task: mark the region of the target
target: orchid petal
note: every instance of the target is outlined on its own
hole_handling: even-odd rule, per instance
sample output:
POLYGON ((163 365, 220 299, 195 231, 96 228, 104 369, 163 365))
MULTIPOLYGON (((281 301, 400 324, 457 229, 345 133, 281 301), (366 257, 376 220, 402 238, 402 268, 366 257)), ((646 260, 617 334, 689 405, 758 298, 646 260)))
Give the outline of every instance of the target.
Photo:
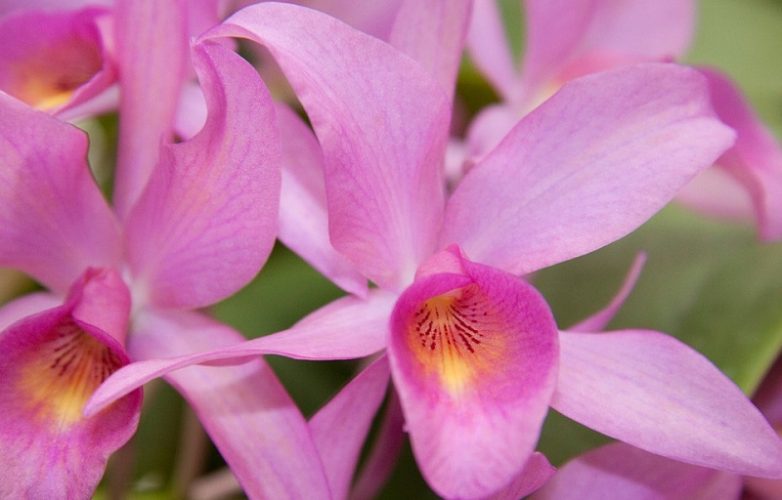
POLYGON ((394 46, 420 63, 440 84, 450 98, 454 92, 457 72, 460 64, 472 8, 472 0, 405 0, 396 17, 389 41, 394 46))
POLYGON ((512 482, 498 493, 491 496, 489 500, 515 500, 523 498, 539 489, 542 486, 555 474, 556 469, 552 466, 544 455, 538 452, 534 452, 530 457, 524 467, 524 468, 512 482))
POLYGON ((737 132, 737 139, 734 147, 723 155, 716 163, 735 177, 748 189, 752 198, 761 237, 766 240, 782 240, 782 147, 760 121, 734 84, 725 76, 714 70, 702 68, 701 72, 708 78, 714 108, 721 120, 737 132))
POLYGON ((779 357, 764 377, 753 398, 753 401, 772 425, 777 426, 782 425, 782 362, 779 357))
POLYGON ((202 79, 210 110, 210 117, 202 132, 188 142, 162 147, 160 163, 150 179, 149 185, 128 220, 129 259, 136 279, 153 304, 160 306, 190 308, 211 304, 233 293, 255 276, 270 253, 275 238, 280 184, 278 139, 271 98, 252 67, 237 55, 222 46, 210 43, 194 48, 194 62, 202 79))
MULTIPOLYGON (((394 0, 363 2, 356 2, 352 0, 303 0, 301 4, 325 13, 346 23, 359 30, 382 40, 388 40, 396 17, 401 5, 406 0, 394 0)), ((248 0, 247 3, 254 3, 256 0, 248 0)))
POLYGON ((533 496, 533 500, 555 499, 560 500, 598 500, 608 498, 645 499, 652 500, 734 500, 740 498, 742 482, 738 475, 679 462, 646 452, 623 443, 613 443, 591 451, 572 460, 562 467, 544 487, 533 496))
POLYGON ((183 86, 175 119, 174 128, 179 137, 185 140, 193 138, 203 127, 206 122, 208 113, 207 104, 203 92, 198 84, 194 82, 187 82, 183 86))
POLYGON ((3 305, 0 309, 0 331, 4 330, 17 321, 26 317, 60 305, 62 301, 60 297, 47 292, 38 292, 22 296, 3 305))
POLYGON ((345 257, 334 249, 329 239, 327 206, 323 172, 323 159, 321 149, 313 133, 294 112, 284 106, 277 106, 277 115, 283 151, 282 186, 280 201, 279 239, 316 269, 346 291, 364 297, 367 292, 366 280, 345 257))
POLYGON ((441 173, 450 109, 439 87, 417 64, 379 40, 370 37, 318 12, 287 4, 260 3, 242 10, 205 36, 210 37, 239 36, 263 44, 275 57, 307 111, 324 151, 330 234, 333 246, 346 256, 369 278, 382 287, 398 288, 412 277, 418 263, 433 250, 442 212, 443 189, 441 173))
POLYGON ((548 306, 537 291, 520 279, 495 269, 470 262, 464 259, 464 274, 450 273, 432 274, 417 280, 399 299, 391 319, 392 332, 388 350, 395 385, 400 397, 417 462, 428 483, 443 497, 483 497, 499 490, 519 473, 534 449, 556 380, 557 351, 555 325, 548 306))
POLYGON ((622 2, 587 0, 525 0, 528 23, 527 49, 522 70, 524 87, 528 95, 544 91, 547 84, 561 84, 567 79, 593 72, 635 62, 671 60, 683 55, 694 33, 696 4, 693 0, 660 0, 653 2, 634 0, 622 2))
POLYGON ((782 476, 782 442, 760 413, 734 384, 700 354, 673 338, 656 332, 627 330, 616 332, 595 334, 560 332, 560 369, 558 386, 551 406, 565 415, 598 431, 654 453, 693 464, 730 471, 740 474, 774 477, 782 476))
POLYGON ((350 498, 354 500, 361 500, 377 498, 382 487, 391 475, 393 471, 405 441, 404 418, 398 396, 393 390, 387 404, 386 411, 369 454, 364 462, 350 494, 350 498))
MULTIPOLYGON (((305 420, 268 365, 260 358, 241 365, 228 367, 193 367, 168 375, 167 379, 184 397, 195 411, 204 427, 242 485, 247 495, 252 498, 330 498, 327 480, 305 420)), ((202 315, 190 312, 171 311, 164 313, 148 313, 139 319, 138 328, 130 338, 129 350, 136 359, 181 355, 200 350, 216 349, 235 344, 243 339, 239 333, 202 315)))
MULTIPOLYGON (((222 364, 243 363, 261 355, 274 354, 300 359, 316 360, 361 358, 375 353, 385 348, 388 318, 393 307, 395 296, 375 291, 366 300, 348 297, 337 300, 315 312, 290 329, 234 345, 192 354, 168 358, 161 354, 162 359, 152 359, 131 364, 128 368, 119 372, 100 387, 86 407, 86 414, 93 414, 123 395, 155 378, 191 365, 222 362, 222 364)), ((216 332, 215 336, 221 336, 220 332, 216 332)))
POLYGON ((598 332, 603 330, 614 317, 626 300, 629 295, 633 290, 636 284, 646 262, 646 253, 640 252, 634 260, 619 291, 612 299, 606 307, 586 318, 575 325, 569 328, 569 330, 584 332, 598 332))
POLYGON ((593 251, 629 233, 659 210, 699 171, 708 166, 732 144, 733 133, 713 117, 704 80, 696 71, 669 64, 645 64, 585 77, 566 85, 561 91, 523 119, 485 159, 470 170, 449 199, 441 244, 459 243, 471 258, 521 275, 593 251))
POLYGON ((143 191, 149 177, 158 161, 161 143, 170 140, 182 84, 185 77, 188 52, 187 12, 185 0, 160 1, 150 0, 119 0, 115 8, 116 48, 121 86, 118 155, 114 196, 114 205, 123 220, 143 191))
POLYGON ((467 48, 474 63, 506 101, 512 101, 518 93, 520 84, 509 42, 496 1, 476 1, 473 7, 473 12, 467 38, 467 48))
POLYGON ((495 149, 500 142, 519 121, 522 116, 514 107, 503 104, 484 107, 471 122, 466 136, 467 160, 467 169, 479 162, 490 152, 495 149))
POLYGON ((54 291, 63 292, 89 266, 112 267, 119 259, 121 250, 118 224, 94 182, 85 160, 87 155, 87 137, 82 131, 23 104, 0 92, 0 149, 3 153, 3 164, 0 173, 0 265, 17 268, 31 275, 54 291))
POLYGON ((722 168, 718 164, 711 168, 704 170, 678 192, 675 200, 692 209, 718 218, 751 223, 755 214, 752 199, 748 190, 743 187, 742 181, 751 186, 750 190, 757 188, 745 177, 738 180, 726 169, 722 168))
POLYGON ((102 42, 96 20, 107 12, 102 9, 88 8, 83 10, 56 12, 26 11, 0 19, 0 44, 3 48, 0 58, 0 89, 39 109, 54 113, 76 106, 101 93, 114 81, 115 76, 102 42))
POLYGON ((0 444, 0 498, 88 498, 102 476, 109 455, 125 443, 133 434, 138 423, 141 401, 141 391, 137 390, 91 418, 83 418, 81 410, 94 389, 112 372, 129 361, 124 349, 112 336, 77 316, 78 311, 88 311, 100 303, 127 317, 129 303, 107 304, 99 294, 107 289, 103 284, 93 287, 89 271, 85 278, 76 284, 65 303, 22 319, 0 333, 0 380, 0 444))
POLYGON ((381 357, 365 369, 344 388, 310 420, 310 431, 317 447, 330 485, 333 498, 342 499, 346 498, 364 441, 369 431, 374 417, 383 400, 390 377, 388 362, 385 357, 381 357))
POLYGON ((99 5, 106 6, 110 6, 112 0, 4 0, 0 5, 0 17, 12 12, 35 10, 72 10, 88 6, 94 6, 99 5))

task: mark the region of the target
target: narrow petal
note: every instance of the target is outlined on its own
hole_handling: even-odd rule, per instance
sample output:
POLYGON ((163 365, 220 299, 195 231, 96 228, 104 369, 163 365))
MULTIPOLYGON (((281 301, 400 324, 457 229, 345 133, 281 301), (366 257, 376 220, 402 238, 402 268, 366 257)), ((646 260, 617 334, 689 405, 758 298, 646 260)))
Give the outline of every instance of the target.
POLYGON ((518 474, 533 451, 556 381, 557 349, 555 325, 548 306, 536 290, 522 280, 498 270, 463 260, 464 274, 450 273, 430 274, 419 279, 403 293, 396 305, 391 321, 392 334, 388 349, 395 384, 401 400, 416 459, 424 476, 435 491, 446 497, 483 497, 498 491, 518 474))
POLYGON ((142 192, 150 175, 158 161, 161 143, 171 139, 176 109, 187 68, 188 54, 187 10, 185 0, 160 1, 150 0, 119 0, 115 7, 116 49, 121 89, 118 155, 114 197, 114 203, 122 219, 127 215, 142 192))
POLYGON ((523 68, 523 85, 528 94, 544 91, 546 85, 561 85, 566 79, 634 62, 672 60, 684 54, 694 33, 696 4, 693 0, 660 0, 653 2, 641 0, 614 2, 587 0, 525 0, 528 30, 527 45, 523 68))
POLYGON ((595 334, 560 332, 560 370, 558 383, 552 406, 565 415, 598 431, 659 455, 694 464, 743 474, 770 477, 782 477, 782 442, 760 413, 736 386, 705 358, 674 338, 656 332, 627 330, 616 332, 595 334))
POLYGON ((724 75, 712 69, 701 69, 702 72, 708 79, 714 107, 720 119, 737 132, 737 139, 734 147, 723 155, 717 162, 739 181, 750 193, 758 222, 760 236, 766 240, 782 240, 782 147, 759 119, 734 84, 724 75))
POLYGON ((349 499, 358 500, 367 500, 377 498, 383 486, 391 475, 396 464, 406 438, 404 427, 404 418, 398 396, 393 390, 387 404, 386 410, 375 439, 351 491, 349 499))
POLYGON ((118 224, 94 182, 86 161, 88 144, 86 134, 74 127, 33 109, 12 98, 0 93, 0 150, 2 157, 0 172, 0 265, 19 269, 33 276, 52 290, 64 293, 73 281, 89 266, 111 267, 118 261, 121 250, 118 224))
POLYGON ((533 496, 534 500, 554 499, 561 500, 598 500, 609 498, 660 500, 735 500, 741 497, 742 478, 738 475, 679 462, 655 455, 623 443, 614 443, 591 451, 570 461, 555 474, 545 487, 533 496))
POLYGON ((388 321, 395 297, 389 294, 375 292, 365 300, 352 297, 340 299, 313 313, 288 330, 232 345, 175 357, 168 357, 162 353, 157 358, 134 363, 101 386, 88 405, 86 413, 93 414, 123 395, 149 381, 172 371, 196 364, 218 363, 222 364, 243 363, 261 355, 272 354, 307 360, 350 359, 363 357, 376 353, 385 347, 388 321))
POLYGON ((713 116, 704 79, 695 71, 667 63, 635 66, 585 77, 572 82, 522 120, 484 160, 470 170, 449 200, 441 243, 459 243, 471 258, 517 274, 527 273, 595 250, 629 233, 666 204, 683 185, 711 163, 732 144, 733 133, 713 116))
POLYGON ((410 280, 418 263, 432 252, 442 213, 443 187, 441 174, 450 110, 438 84, 417 64, 379 40, 370 37, 318 12, 291 5, 261 3, 242 10, 206 36, 212 37, 231 36, 245 37, 262 44, 274 55, 307 111, 324 151, 326 185, 329 214, 329 230, 334 247, 346 256, 369 278, 382 287, 397 288, 410 280))
POLYGON ((520 84, 512 53, 497 2, 478 1, 474 3, 472 16, 467 38, 467 48, 474 63, 480 70, 503 98, 507 101, 512 101, 518 93, 520 84))
POLYGON ((99 294, 108 290, 104 283, 94 284, 93 280, 103 281, 101 276, 87 274, 82 282, 76 284, 64 304, 29 316, 15 323, 0 334, 0 380, 4 381, 0 388, 0 465, 0 498, 85 498, 91 495, 102 475, 109 455, 129 439, 137 426, 141 402, 141 391, 137 390, 90 418, 82 417, 82 408, 92 393, 106 377, 130 361, 122 346, 114 337, 79 317, 79 311, 90 310, 99 303, 127 319, 128 307, 126 288, 124 303, 109 304, 99 294))
MULTIPOLYGON (((167 381, 177 389, 194 409, 204 427, 250 498, 330 498, 328 483, 305 420, 268 365, 260 358, 238 366, 192 367, 167 376, 167 381)), ((239 343, 243 338, 240 334, 197 313, 173 311, 163 314, 146 314, 139 322, 138 328, 130 339, 129 349, 135 359, 181 355, 201 350, 215 349, 239 343)))
POLYGON ((310 420, 310 431, 319 453, 331 488, 332 497, 338 499, 346 499, 363 444, 373 420, 383 400, 390 376, 387 358, 383 356, 366 368, 344 388, 310 420))
POLYGON ((202 80, 210 110, 208 122, 200 133, 188 142, 161 148, 161 160, 137 206, 129 217, 127 233, 131 266, 142 295, 157 306, 191 308, 211 304, 233 293, 255 276, 270 253, 276 233, 280 183, 278 137, 271 98, 252 67, 237 55, 220 45, 209 43, 194 48, 194 62, 202 80))
POLYGON ((764 377, 753 398, 753 401, 773 426, 778 427, 782 427, 782 361, 779 357, 764 377))
POLYGON ((0 58, 0 89, 9 94, 39 109, 54 113, 82 103, 104 91, 115 80, 115 72, 104 46, 96 20, 107 13, 104 9, 88 8, 83 10, 50 12, 38 11, 25 11, 0 19, 0 44, 3 48, 0 58))
POLYGON ((584 332, 598 332, 603 330, 614 317, 626 300, 629 295, 633 290, 646 262, 646 253, 640 252, 634 260, 619 291, 612 299, 606 307, 586 318, 575 325, 569 328, 569 330, 584 332))
POLYGON ((292 110, 285 106, 277 106, 277 115, 283 152, 282 167, 282 186, 280 200, 279 239, 316 269, 346 291, 364 297, 367 292, 367 282, 349 261, 331 245, 328 232, 328 217, 322 152, 314 134, 292 110))
POLYGON ((420 63, 440 84, 450 98, 454 92, 457 72, 460 64, 472 8, 472 0, 431 0, 427 1, 405 0, 396 17, 389 41, 394 46, 420 63))
POLYGON ((538 452, 534 452, 530 457, 524 467, 524 468, 512 482, 498 493, 491 496, 489 500, 517 500, 523 498, 539 489, 542 486, 555 474, 556 469, 552 466, 544 455, 538 452))

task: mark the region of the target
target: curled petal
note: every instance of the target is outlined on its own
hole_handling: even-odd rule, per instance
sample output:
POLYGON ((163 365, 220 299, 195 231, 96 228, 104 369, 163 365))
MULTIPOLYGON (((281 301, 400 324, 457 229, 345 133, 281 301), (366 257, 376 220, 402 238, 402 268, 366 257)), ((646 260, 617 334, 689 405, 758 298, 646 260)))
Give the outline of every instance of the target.
POLYGON ((629 330, 595 334, 560 332, 560 370, 558 383, 552 406, 565 415, 598 431, 654 453, 693 464, 730 471, 741 474, 769 477, 782 477, 782 442, 760 413, 736 386, 705 358, 690 348, 671 337, 656 332, 629 330))
POLYGON ((253 68, 230 50, 212 42, 194 47, 194 62, 202 80, 210 110, 209 119, 200 133, 185 143, 162 146, 160 161, 142 197, 128 219, 127 233, 130 262, 141 296, 158 306, 188 308, 199 307, 213 303, 233 293, 255 276, 270 253, 276 233, 280 183, 279 165, 280 153, 271 98, 253 68))
POLYGON ((389 353, 395 385, 401 400, 416 459, 429 484, 442 496, 482 497, 496 492, 518 474, 533 451, 546 413, 556 379, 557 347, 554 321, 547 305, 537 291, 521 280, 504 272, 462 259, 463 273, 431 274, 418 279, 399 299, 392 315, 389 353))

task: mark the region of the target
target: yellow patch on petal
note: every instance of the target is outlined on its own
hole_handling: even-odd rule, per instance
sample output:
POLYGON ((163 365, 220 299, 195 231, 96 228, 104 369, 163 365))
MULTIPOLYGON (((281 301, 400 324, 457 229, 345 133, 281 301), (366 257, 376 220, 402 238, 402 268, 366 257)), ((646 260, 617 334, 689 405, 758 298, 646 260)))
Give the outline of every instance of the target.
POLYGON ((66 429, 83 418, 82 413, 85 404, 100 384, 121 366, 121 362, 109 347, 100 342, 73 323, 60 325, 52 338, 38 347, 25 359, 21 368, 18 389, 28 396, 27 403, 35 415, 58 430, 66 429))
POLYGON ((501 326, 496 324, 496 316, 474 284, 425 300, 408 322, 407 335, 408 345, 426 372, 436 374, 444 388, 454 396, 461 394, 469 386, 478 382, 482 376, 493 372, 503 363, 505 336, 500 334, 501 326))

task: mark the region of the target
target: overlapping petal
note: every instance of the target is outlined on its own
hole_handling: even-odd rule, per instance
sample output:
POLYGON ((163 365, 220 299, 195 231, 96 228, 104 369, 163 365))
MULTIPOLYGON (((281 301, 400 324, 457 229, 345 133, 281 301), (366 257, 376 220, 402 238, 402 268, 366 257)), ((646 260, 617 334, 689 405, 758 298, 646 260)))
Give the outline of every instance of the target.
POLYGON ((463 273, 436 273, 421 277, 399 298, 391 320, 391 336, 388 349, 394 382, 401 400, 416 459, 429 484, 442 496, 482 497, 497 492, 520 472, 534 449, 556 380, 557 352, 555 324, 547 305, 537 291, 520 279, 498 270, 462 259, 463 273))
MULTIPOLYGON (((168 375, 167 379, 184 397, 195 411, 204 427, 249 496, 256 498, 330 498, 328 483, 305 420, 269 366, 260 358, 237 366, 193 367, 168 375)), ((148 313, 139 319, 138 328, 129 339, 129 350, 135 359, 182 355, 193 352, 216 349, 242 342, 243 336, 228 327, 193 312, 170 311, 165 313, 148 313)))
POLYGON ((519 275, 590 252, 629 233, 667 203, 683 185, 732 145, 733 133, 713 117, 704 80, 696 71, 669 64, 647 64, 588 76, 573 82, 526 117, 507 135, 500 145, 466 175, 448 202, 441 244, 459 243, 471 258, 519 275))
POLYGON ((127 233, 129 259, 140 294, 158 306, 192 308, 210 304, 235 292, 258 272, 271 250, 276 233, 280 180, 279 166, 280 148, 271 98, 252 67, 228 49, 208 42, 193 49, 194 63, 201 77, 210 111, 207 123, 199 134, 186 143, 162 146, 160 161, 151 178, 148 186, 128 220, 127 233))
POLYGON ((54 291, 63 293, 88 266, 114 266, 121 254, 119 228, 116 220, 93 180, 87 162, 87 137, 83 132, 44 113, 33 109, 6 95, 0 93, 0 149, 3 153, 3 164, 0 173, 0 265, 17 268, 31 275, 54 291))
POLYGON ((503 21, 496 2, 478 1, 474 3, 473 12, 467 38, 467 48, 474 63, 481 71, 502 97, 507 101, 513 101, 520 90, 520 84, 509 42, 503 25, 503 21))
POLYGON ((596 430, 651 452, 693 464, 746 474, 767 477, 782 477, 782 442, 760 413, 736 386, 703 356, 671 337, 652 331, 627 330, 616 332, 591 334, 560 332, 560 364, 559 379, 552 406, 565 415, 596 430))
POLYGON ((324 152, 330 235, 334 247, 345 255, 368 277, 383 287, 398 288, 412 277, 416 267, 433 249, 443 207, 442 165, 449 114, 448 104, 438 84, 417 64, 385 44, 320 13, 290 5, 264 3, 245 8, 205 36, 212 37, 239 36, 261 43, 274 55, 307 111, 324 152))

